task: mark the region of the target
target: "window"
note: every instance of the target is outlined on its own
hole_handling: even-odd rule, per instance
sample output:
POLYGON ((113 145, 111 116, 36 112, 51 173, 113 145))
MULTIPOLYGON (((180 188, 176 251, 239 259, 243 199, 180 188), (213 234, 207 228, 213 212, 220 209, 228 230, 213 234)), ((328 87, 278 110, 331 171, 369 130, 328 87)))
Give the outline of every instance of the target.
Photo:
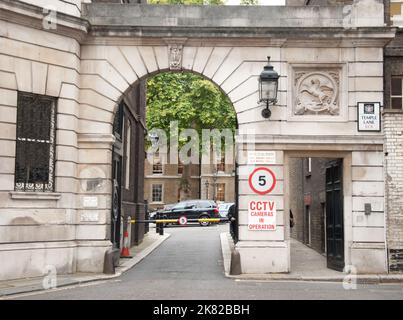
POLYGON ((219 201, 225 201, 225 183, 218 183, 217 186, 217 195, 216 200, 219 201))
POLYGON ((211 208, 213 207, 213 203, 208 201, 199 201, 197 207, 200 208, 211 208))
POLYGON ((153 163, 153 174, 162 174, 163 172, 163 167, 160 159, 158 158, 154 158, 153 163))
POLYGON ((402 109, 403 105, 402 103, 403 99, 403 95, 402 82, 403 77, 392 77, 391 82, 391 108, 394 109, 402 109))
POLYGON ((50 192, 54 191, 54 174, 55 152, 55 137, 56 99, 46 96, 23 93, 18 93, 17 120, 16 145, 15 176, 15 191, 50 192))
POLYGON ((162 198, 163 188, 162 184, 153 184, 152 187, 152 202, 162 202, 162 198))
POLYGON ((220 161, 221 162, 217 163, 216 170, 217 168, 217 172, 225 172, 225 156, 223 156, 220 161))
POLYGON ((174 210, 183 210, 186 206, 186 202, 180 202, 176 204, 171 208, 174 210))
POLYGON ((390 5, 390 9, 391 15, 392 17, 396 15, 401 15, 402 11, 402 9, 403 1, 398 1, 394 0, 394 1, 392 0, 390 5))
POLYGON ((183 163, 179 162, 178 167, 178 174, 181 175, 183 174, 184 167, 183 163))
POLYGON ((123 126, 124 110, 124 104, 125 103, 121 102, 118 108, 114 118, 113 128, 114 136, 120 141, 122 141, 123 131, 123 126))
POLYGON ((197 202, 186 202, 185 207, 185 209, 192 209, 197 208, 197 202))

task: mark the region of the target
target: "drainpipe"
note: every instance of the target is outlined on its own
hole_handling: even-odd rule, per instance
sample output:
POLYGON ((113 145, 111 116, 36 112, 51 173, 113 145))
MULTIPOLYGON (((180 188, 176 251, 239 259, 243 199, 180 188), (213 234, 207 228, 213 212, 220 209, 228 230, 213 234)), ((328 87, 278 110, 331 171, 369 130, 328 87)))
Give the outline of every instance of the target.
POLYGON ((384 176, 385 189, 384 196, 384 233, 385 255, 385 264, 387 272, 388 274, 389 272, 389 261, 388 242, 387 244, 388 238, 388 229, 389 225, 388 223, 389 205, 388 201, 389 195, 389 186, 388 181, 389 183, 388 172, 388 164, 387 157, 388 155, 386 143, 385 141, 384 159, 384 171, 385 169, 384 176))

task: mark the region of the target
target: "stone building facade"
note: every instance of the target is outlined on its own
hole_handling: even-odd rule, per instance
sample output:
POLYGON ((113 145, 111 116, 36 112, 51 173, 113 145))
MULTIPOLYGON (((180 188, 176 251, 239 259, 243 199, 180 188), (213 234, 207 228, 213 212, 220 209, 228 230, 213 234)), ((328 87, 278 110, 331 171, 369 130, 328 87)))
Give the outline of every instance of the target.
POLYGON ((183 165, 167 164, 162 164, 154 166, 146 160, 145 165, 145 178, 144 199, 147 200, 150 209, 154 210, 163 208, 164 206, 188 199, 207 199, 219 202, 235 202, 235 179, 234 164, 220 164, 198 165, 196 164, 190 165, 190 176, 187 180, 189 180, 188 193, 184 195, 183 165))
POLYGON ((222 202, 233 203, 235 202, 236 195, 235 188, 235 163, 225 163, 225 160, 217 164, 205 164, 201 166, 200 186, 201 188, 201 198, 206 199, 214 200, 220 203, 222 202))
MULTIPOLYGON (((158 72, 187 70, 198 73, 216 83, 228 96, 236 110, 239 129, 237 140, 239 239, 236 245, 241 257, 242 273, 290 272, 290 231, 287 214, 290 207, 290 159, 316 157, 343 159, 343 248, 345 254, 341 265, 353 265, 359 273, 387 272, 389 264, 386 231, 390 229, 388 211, 396 210, 400 200, 394 199, 384 205, 385 194, 392 186, 385 187, 384 132, 358 132, 357 127, 357 103, 363 101, 384 102, 383 78, 384 48, 395 36, 395 29, 385 25, 383 1, 355 0, 347 18, 342 6, 295 7, 153 7, 144 5, 92 3, 78 0, 51 1, 58 12, 43 10, 49 1, 22 1, 0 0, 0 248, 0 279, 46 275, 48 265, 56 267, 58 273, 102 272, 105 252, 111 248, 111 228, 114 189, 113 174, 116 140, 112 127, 119 105, 140 81, 158 72), (277 183, 269 196, 276 204, 276 229, 271 231, 253 231, 248 229, 248 203, 252 200, 267 199, 268 195, 256 195, 248 184, 248 177, 255 168, 244 155, 251 149, 273 153, 273 161, 263 164, 273 170, 277 183), (16 186, 16 169, 28 172, 27 167, 16 166, 16 147, 22 140, 55 146, 46 152, 55 159, 53 171, 42 158, 32 181, 46 190, 22 191, 16 186), (268 55, 280 76, 278 102, 271 107, 272 115, 269 121, 261 116, 263 106, 259 104, 257 78, 267 62, 268 55), (18 116, 21 105, 39 106, 47 116, 41 119, 55 135, 36 138, 16 135, 21 125, 18 116), (370 203, 375 213, 365 217, 364 206, 370 203), (35 94, 30 101, 25 94, 35 94), (54 125, 45 119, 55 119, 54 125)), ((399 171, 389 166, 393 183, 399 181, 399 171)))
POLYGON ((145 180, 144 197, 148 202, 150 210, 162 209, 166 205, 174 204, 185 199, 200 199, 200 167, 197 165, 190 165, 190 174, 186 180, 188 191, 185 195, 184 188, 183 173, 184 167, 176 164, 161 164, 153 166, 147 159, 145 162, 145 180))

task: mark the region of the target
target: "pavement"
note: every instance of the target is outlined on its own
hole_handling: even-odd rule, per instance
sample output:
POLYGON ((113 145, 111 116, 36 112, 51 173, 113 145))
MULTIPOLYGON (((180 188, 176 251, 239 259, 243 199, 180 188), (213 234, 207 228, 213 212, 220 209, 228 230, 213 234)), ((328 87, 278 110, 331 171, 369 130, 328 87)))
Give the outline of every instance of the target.
MULTIPOLYGON (((133 258, 121 258, 119 265, 115 269, 115 274, 91 273, 78 273, 63 275, 57 275, 57 288, 79 285, 93 282, 110 280, 121 276, 141 261, 166 240, 170 237, 170 234, 166 233, 162 236, 156 233, 155 234, 155 229, 150 229, 150 232, 146 234, 143 241, 140 245, 131 247, 130 252, 133 258)), ((44 281, 46 281, 44 277, 36 277, 34 278, 29 278, 13 280, 0 281, 0 298, 10 296, 46 290, 45 288, 44 281)))
POLYGON ((289 281, 309 281, 332 282, 342 282, 353 277, 356 283, 376 284, 383 283, 398 283, 403 282, 403 275, 397 274, 368 274, 350 275, 346 273, 337 271, 327 268, 326 263, 326 257, 300 242, 291 238, 291 273, 261 274, 250 274, 230 275, 231 257, 231 252, 236 249, 234 243, 229 233, 221 233, 220 236, 222 251, 224 262, 225 275, 229 278, 242 280, 289 281))

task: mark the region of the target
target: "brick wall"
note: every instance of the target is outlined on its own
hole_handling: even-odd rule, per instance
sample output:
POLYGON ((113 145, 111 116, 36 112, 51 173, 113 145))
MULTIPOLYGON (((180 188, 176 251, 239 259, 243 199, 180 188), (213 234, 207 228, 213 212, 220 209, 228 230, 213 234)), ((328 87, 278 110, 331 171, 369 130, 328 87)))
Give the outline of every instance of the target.
POLYGON ((387 229, 387 241, 389 252, 389 267, 390 271, 403 271, 403 182, 403 111, 387 111, 383 117, 383 122, 385 137, 385 144, 386 192, 387 229))
POLYGON ((290 160, 289 169, 290 167, 290 207, 293 213, 295 225, 291 230, 291 236, 299 241, 309 245, 309 246, 320 253, 325 253, 325 216, 324 211, 326 199, 325 189, 326 175, 326 165, 333 159, 319 158, 311 158, 311 172, 308 171, 308 158, 295 158, 290 160), (308 207, 310 212, 308 219, 308 207), (310 235, 309 232, 309 224, 310 226, 310 235))
POLYGON ((304 179, 303 186, 304 194, 307 200, 312 199, 305 203, 305 211, 309 205, 310 215, 310 239, 308 239, 308 231, 307 233, 308 226, 305 226, 306 233, 305 238, 306 243, 310 242, 311 247, 320 253, 325 253, 325 235, 324 224, 325 220, 324 211, 324 207, 326 199, 325 193, 326 175, 326 167, 330 159, 318 158, 311 158, 311 172, 308 171, 308 159, 304 159, 303 164, 304 173, 303 178, 304 179))
POLYGON ((303 219, 304 215, 303 194, 303 182, 302 178, 303 172, 303 158, 291 158, 289 162, 290 190, 290 209, 292 210, 294 219, 294 226, 290 232, 293 238, 303 242, 303 219))

